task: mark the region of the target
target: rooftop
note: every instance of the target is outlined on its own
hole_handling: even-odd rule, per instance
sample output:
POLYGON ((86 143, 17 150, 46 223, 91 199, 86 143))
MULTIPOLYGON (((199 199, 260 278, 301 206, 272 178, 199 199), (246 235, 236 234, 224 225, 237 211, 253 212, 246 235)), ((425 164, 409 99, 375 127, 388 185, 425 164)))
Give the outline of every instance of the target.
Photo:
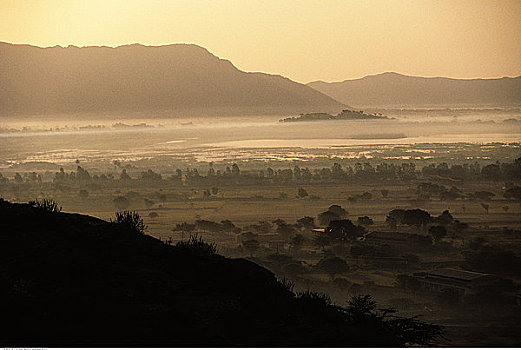
POLYGON ((460 270, 448 268, 442 268, 428 273, 428 275, 432 276, 448 278, 460 280, 469 281, 488 276, 491 276, 488 274, 486 274, 475 272, 464 270, 460 270))

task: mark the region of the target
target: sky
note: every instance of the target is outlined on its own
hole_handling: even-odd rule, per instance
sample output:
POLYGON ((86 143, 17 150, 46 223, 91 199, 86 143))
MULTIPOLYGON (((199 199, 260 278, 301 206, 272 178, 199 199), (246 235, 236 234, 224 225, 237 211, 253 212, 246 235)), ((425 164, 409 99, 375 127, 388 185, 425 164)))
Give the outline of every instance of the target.
POLYGON ((456 78, 492 78, 521 75, 521 0, 298 0, 36 0, 0 0, 0 41, 41 46, 69 45, 84 46, 96 45, 115 46, 133 43, 156 45, 176 43, 193 43, 204 47, 217 56, 228 59, 241 70, 279 74, 302 83, 318 80, 329 81, 341 81, 389 71, 418 76, 442 76, 456 78))

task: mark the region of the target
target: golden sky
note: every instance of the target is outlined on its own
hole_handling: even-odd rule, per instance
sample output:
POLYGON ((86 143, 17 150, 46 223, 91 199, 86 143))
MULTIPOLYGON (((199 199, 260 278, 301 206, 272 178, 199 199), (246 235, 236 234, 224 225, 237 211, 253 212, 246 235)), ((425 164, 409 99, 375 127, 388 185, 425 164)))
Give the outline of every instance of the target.
POLYGON ((281 74, 299 82, 307 82, 315 80, 336 81, 389 71, 422 76, 445 76, 459 78, 521 76, 521 0, 310 0, 49 0, 0 0, 0 41, 31 44, 40 46, 95 45, 116 46, 135 42, 150 45, 177 43, 193 43, 203 46, 219 57, 229 59, 241 70, 281 74))

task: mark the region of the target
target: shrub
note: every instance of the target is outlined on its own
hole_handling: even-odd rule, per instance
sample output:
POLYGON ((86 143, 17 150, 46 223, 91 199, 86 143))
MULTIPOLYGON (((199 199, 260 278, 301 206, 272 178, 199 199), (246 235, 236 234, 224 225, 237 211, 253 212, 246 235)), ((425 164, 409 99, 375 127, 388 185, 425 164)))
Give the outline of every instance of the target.
POLYGON ((284 278, 278 280, 278 283, 287 291, 294 295, 294 289, 295 285, 294 282, 293 282, 285 277, 282 277, 284 278))
POLYGON ((52 213, 57 213, 61 212, 62 208, 62 207, 58 205, 58 203, 52 199, 44 199, 40 200, 36 200, 28 203, 32 205, 32 206, 45 212, 52 213))
POLYGON ((116 212, 115 218, 112 222, 128 227, 132 231, 140 234, 144 234, 147 227, 144 223, 143 219, 140 216, 137 212, 133 211, 124 211, 120 212, 116 212))
POLYGON ((306 304, 321 308, 327 308, 331 306, 333 304, 330 298, 327 294, 317 292, 313 292, 308 290, 307 291, 301 292, 297 294, 297 298, 302 302, 306 304))
POLYGON ((340 274, 348 271, 349 267, 346 262, 346 261, 338 257, 331 257, 327 258, 323 258, 318 262, 317 267, 325 272, 330 275, 332 280, 336 274, 340 274))
POLYGON ((176 247, 187 250, 195 255, 202 256, 212 256, 217 254, 217 248, 215 243, 208 243, 204 242, 202 238, 196 234, 194 235, 190 235, 190 238, 186 241, 181 241, 176 244, 176 247))

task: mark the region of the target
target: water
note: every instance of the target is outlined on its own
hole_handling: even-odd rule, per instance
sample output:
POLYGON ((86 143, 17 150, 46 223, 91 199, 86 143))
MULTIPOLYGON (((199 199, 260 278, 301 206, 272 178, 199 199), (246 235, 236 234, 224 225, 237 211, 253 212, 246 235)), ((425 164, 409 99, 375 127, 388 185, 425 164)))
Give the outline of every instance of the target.
MULTIPOLYGON (((521 142, 521 112, 517 109, 469 111, 448 110, 434 111, 393 111, 387 114, 396 120, 339 121, 330 121, 291 123, 278 123, 282 116, 183 118, 174 119, 154 116, 126 118, 119 116, 64 116, 29 118, 4 118, 0 124, 0 167, 4 168, 14 164, 37 161, 65 164, 80 159, 85 162, 120 160, 137 160, 158 157, 186 157, 200 161, 209 161, 230 159, 257 160, 297 160, 315 156, 370 157, 389 149, 402 146, 417 150, 411 153, 412 160, 421 155, 425 158, 432 157, 428 150, 436 150, 440 145, 461 143, 477 145, 485 145, 491 143, 515 144, 521 142), (424 145, 419 148, 412 145, 424 145)), ((515 156, 516 146, 511 145, 510 153, 508 157, 515 156)))

